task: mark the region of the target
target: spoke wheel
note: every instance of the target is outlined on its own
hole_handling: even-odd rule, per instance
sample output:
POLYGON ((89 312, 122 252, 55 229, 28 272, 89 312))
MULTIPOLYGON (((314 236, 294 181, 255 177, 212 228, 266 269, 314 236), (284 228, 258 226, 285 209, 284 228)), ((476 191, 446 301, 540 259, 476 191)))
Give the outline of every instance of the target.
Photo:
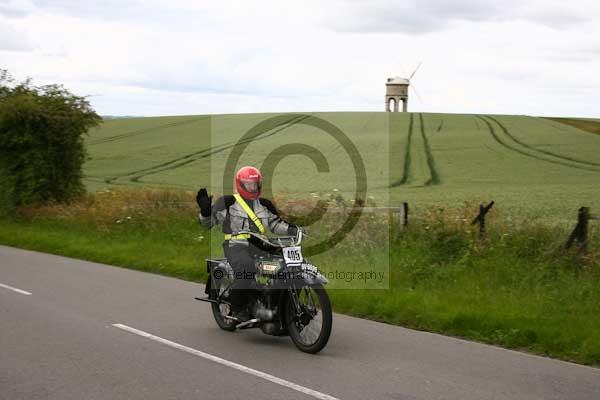
POLYGON ((327 343, 331 334, 332 324, 332 315, 330 301, 326 292, 322 285, 317 285, 313 286, 304 286, 297 291, 298 295, 298 305, 290 295, 287 304, 286 314, 288 329, 293 342, 300 350, 309 353, 316 353, 323 349, 327 343))
MULTIPOLYGON (((229 304, 221 302, 213 303, 211 305, 214 318, 220 328, 227 331, 234 331, 236 328, 236 321, 225 317, 232 316, 231 306, 229 304)), ((228 297, 227 293, 223 294, 228 288, 232 280, 225 273, 225 277, 219 280, 213 280, 213 286, 215 293, 215 297, 217 300, 223 297, 228 297)))

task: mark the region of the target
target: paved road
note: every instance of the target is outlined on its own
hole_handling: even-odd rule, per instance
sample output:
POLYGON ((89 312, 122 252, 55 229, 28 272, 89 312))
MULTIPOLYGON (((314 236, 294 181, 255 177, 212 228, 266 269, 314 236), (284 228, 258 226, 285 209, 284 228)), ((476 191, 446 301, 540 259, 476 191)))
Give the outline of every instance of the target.
POLYGON ((201 284, 88 262, 0 246, 0 399, 249 399, 390 399, 403 400, 426 399, 600 399, 600 370, 470 342, 339 315, 334 315, 334 330, 328 346, 319 355, 307 355, 296 350, 289 338, 273 338, 254 330, 227 333, 218 329, 206 304, 195 301, 193 297, 204 292, 201 284), (139 330, 140 334, 118 328, 115 323, 139 330), (147 333, 156 337, 139 336, 147 333))

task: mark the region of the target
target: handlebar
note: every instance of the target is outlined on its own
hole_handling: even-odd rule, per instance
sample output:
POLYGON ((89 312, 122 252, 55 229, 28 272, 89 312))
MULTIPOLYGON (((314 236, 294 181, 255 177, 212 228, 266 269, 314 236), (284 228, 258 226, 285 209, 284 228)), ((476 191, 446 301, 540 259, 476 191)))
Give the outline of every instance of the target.
POLYGON ((307 236, 303 229, 299 228, 295 236, 279 236, 269 237, 263 234, 245 230, 238 231, 236 232, 232 232, 232 235, 247 234, 266 243, 271 246, 282 247, 295 246, 299 246, 302 242, 304 236, 307 236), (282 243, 282 239, 286 239, 286 238, 291 240, 291 243, 282 243))

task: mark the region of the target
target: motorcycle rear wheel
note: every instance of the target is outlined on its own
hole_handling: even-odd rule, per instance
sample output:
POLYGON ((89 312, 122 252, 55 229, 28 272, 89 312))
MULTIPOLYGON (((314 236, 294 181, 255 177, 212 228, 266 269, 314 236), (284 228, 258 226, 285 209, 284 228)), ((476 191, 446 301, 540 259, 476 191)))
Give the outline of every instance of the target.
MULTIPOLYGON (((214 319, 220 328, 227 331, 236 331, 236 321, 225 316, 232 316, 231 307, 229 304, 219 301, 211 304, 214 319)), ((216 280, 213 281, 214 298, 219 300, 223 294, 223 293, 228 287, 231 280, 226 277, 218 281, 216 280)))
POLYGON ((326 291, 322 285, 307 286, 298 289, 298 300, 302 309, 300 314, 298 313, 291 295, 287 302, 286 317, 286 321, 291 339, 298 349, 304 352, 313 354, 322 350, 328 342, 332 328, 332 313, 330 301, 326 291))
POLYGON ((222 303, 212 303, 212 310, 214 318, 218 326, 222 329, 228 331, 234 331, 236 328, 236 321, 232 319, 225 318, 225 315, 231 316, 230 307, 228 304, 222 303))

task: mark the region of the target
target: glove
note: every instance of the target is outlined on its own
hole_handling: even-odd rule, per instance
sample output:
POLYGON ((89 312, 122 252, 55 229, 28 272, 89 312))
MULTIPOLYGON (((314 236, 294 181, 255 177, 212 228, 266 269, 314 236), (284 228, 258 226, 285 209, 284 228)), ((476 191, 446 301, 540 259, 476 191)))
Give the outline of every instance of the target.
POLYGON ((206 188, 201 188, 198 192, 196 197, 196 201, 200 209, 201 214, 203 217, 207 217, 211 215, 212 196, 208 196, 206 188))

